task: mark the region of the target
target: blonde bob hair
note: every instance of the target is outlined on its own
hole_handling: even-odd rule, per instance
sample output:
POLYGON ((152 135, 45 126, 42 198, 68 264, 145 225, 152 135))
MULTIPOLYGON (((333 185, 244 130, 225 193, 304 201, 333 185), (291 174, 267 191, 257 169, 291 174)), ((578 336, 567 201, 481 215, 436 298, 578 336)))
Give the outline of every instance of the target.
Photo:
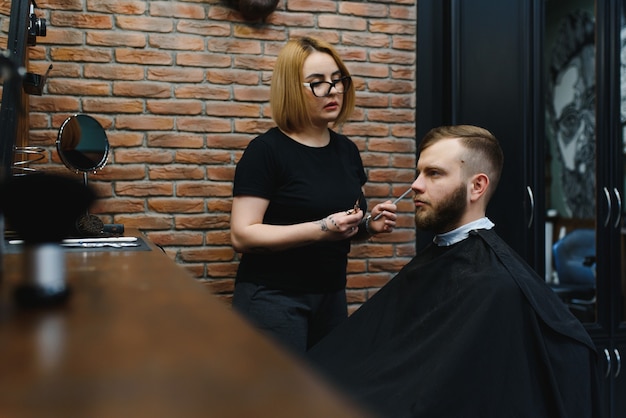
MULTIPOLYGON (((270 92, 270 102, 272 117, 279 128, 286 132, 295 132, 300 131, 312 123, 308 111, 303 82, 304 82, 302 70, 306 59, 315 51, 325 53, 331 56, 337 64, 342 76, 350 76, 349 71, 333 47, 327 42, 310 37, 303 37, 288 41, 279 54, 276 61, 272 77, 270 92)), ((337 126, 347 121, 355 106, 355 93, 352 82, 343 94, 343 105, 339 114, 332 126, 337 126)))

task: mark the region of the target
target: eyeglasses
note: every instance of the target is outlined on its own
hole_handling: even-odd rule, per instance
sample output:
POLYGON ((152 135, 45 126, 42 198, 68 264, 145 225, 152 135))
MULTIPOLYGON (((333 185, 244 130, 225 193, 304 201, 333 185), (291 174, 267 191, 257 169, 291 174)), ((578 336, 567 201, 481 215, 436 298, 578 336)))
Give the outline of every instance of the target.
POLYGON ((323 81, 311 82, 307 83, 303 83, 303 86, 310 87, 312 92, 314 96, 319 97, 325 97, 329 96, 333 86, 338 94, 343 94, 349 87, 351 83, 351 77, 347 76, 344 76, 340 78, 331 82, 323 81))

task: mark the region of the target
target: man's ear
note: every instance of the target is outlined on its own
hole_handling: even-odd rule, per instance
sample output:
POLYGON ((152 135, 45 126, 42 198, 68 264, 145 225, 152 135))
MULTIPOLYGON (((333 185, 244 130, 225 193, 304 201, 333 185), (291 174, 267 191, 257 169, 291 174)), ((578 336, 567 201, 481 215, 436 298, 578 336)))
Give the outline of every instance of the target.
POLYGON ((489 186, 490 182, 489 177, 484 173, 480 173, 473 176, 470 183, 470 190, 469 197, 471 201, 476 201, 480 199, 486 192, 489 186))

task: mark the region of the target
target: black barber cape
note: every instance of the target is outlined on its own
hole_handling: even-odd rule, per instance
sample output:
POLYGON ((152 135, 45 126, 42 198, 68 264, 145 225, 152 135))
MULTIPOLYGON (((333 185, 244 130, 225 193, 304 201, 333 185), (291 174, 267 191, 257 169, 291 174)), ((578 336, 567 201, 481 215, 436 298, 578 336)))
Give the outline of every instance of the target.
POLYGON ((429 246, 408 263, 394 278, 349 318, 308 352, 315 368, 359 403, 381 417, 491 417, 556 418, 593 417, 598 415, 596 356, 594 345, 583 327, 539 276, 492 230, 471 231, 469 238, 449 247, 429 246))

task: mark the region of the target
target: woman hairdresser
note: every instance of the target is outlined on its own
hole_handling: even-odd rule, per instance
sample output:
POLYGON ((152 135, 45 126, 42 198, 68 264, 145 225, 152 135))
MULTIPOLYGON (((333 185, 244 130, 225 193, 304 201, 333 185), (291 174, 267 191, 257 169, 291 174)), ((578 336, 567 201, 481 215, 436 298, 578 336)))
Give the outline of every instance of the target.
POLYGON ((366 176, 358 149, 350 139, 329 129, 346 122, 355 106, 355 93, 348 70, 330 44, 310 37, 289 40, 277 57, 271 83, 270 98, 273 119, 277 126, 252 140, 237 165, 234 182, 231 221, 231 240, 235 250, 242 253, 234 291, 233 306, 255 325, 292 350, 303 353, 347 317, 346 286, 347 257, 352 239, 394 230, 396 206, 389 201, 376 205, 371 215, 383 214, 379 219, 364 215, 363 209, 367 208, 362 189, 366 176))

